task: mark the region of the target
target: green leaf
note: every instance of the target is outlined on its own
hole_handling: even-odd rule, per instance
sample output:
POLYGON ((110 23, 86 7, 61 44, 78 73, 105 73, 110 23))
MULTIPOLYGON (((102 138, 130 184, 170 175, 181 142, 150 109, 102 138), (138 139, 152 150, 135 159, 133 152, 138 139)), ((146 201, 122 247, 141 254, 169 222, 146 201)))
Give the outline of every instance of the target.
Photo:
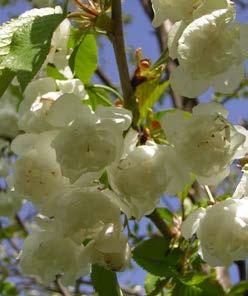
POLYGON ((15 286, 14 285, 14 284, 7 282, 0 282, 0 286, 1 296, 18 296, 19 294, 19 293, 15 286))
POLYGON ((86 89, 89 96, 88 104, 89 102, 89 104, 92 108, 94 110, 96 109, 97 105, 109 106, 113 106, 112 101, 106 90, 92 86, 86 86, 86 89))
MULTIPOLYGON (((145 278, 145 290, 147 294, 149 294, 153 292, 154 292, 154 291, 157 287, 159 283, 160 283, 162 279, 159 277, 148 273, 145 278)), ((160 293, 162 292, 158 292, 156 296, 160 296, 164 294, 160 293)))
POLYGON ((236 285, 232 287, 228 294, 230 296, 241 296, 245 295, 245 291, 247 294, 248 290, 248 281, 242 281, 236 285))
POLYGON ((66 80, 66 77, 58 71, 58 69, 52 64, 48 64, 47 67, 47 76, 48 76, 55 79, 60 80, 66 80))
POLYGON ((77 47, 74 50, 70 58, 69 63, 72 70, 79 79, 84 83, 89 83, 94 73, 97 68, 98 58, 98 54, 96 38, 94 34, 87 34, 82 37, 81 41, 77 47))
POLYGON ((93 265, 92 268, 91 278, 92 280, 95 291, 98 293, 98 296, 122 296, 122 293, 118 283, 117 277, 115 273, 111 271, 104 269, 104 268, 97 265, 93 265))
POLYGON ((72 27, 70 31, 70 33, 67 46, 69 48, 75 48, 80 42, 82 38, 85 33, 85 31, 72 27))
POLYGON ((173 217, 174 217, 173 214, 174 213, 172 213, 166 208, 157 208, 157 210, 162 219, 164 219, 168 224, 172 225, 174 224, 173 217))
POLYGON ((8 69, 2 69, 4 70, 0 70, 0 97, 2 96, 8 87, 15 76, 15 73, 8 69))
POLYGON ((141 118, 145 118, 150 108, 152 108, 156 102, 158 102, 160 98, 167 89, 168 89, 169 85, 169 81, 165 81, 159 84, 159 80, 151 80, 153 81, 148 81, 141 84, 137 86, 135 94, 138 100, 139 109, 140 115, 141 118))
POLYGON ((156 69, 158 67, 162 65, 167 64, 169 56, 169 52, 168 49, 165 49, 162 53, 158 60, 152 65, 152 69, 156 69))
MULTIPOLYGON (((63 14, 50 14, 41 16, 35 15, 24 17, 20 17, 10 22, 3 25, 0 29, 1 38, 0 39, 0 68, 5 69, 7 68, 13 72, 15 72, 22 88, 24 90, 26 86, 37 73, 46 59, 50 49, 51 40, 53 33, 57 27, 64 18, 63 14)), ((36 14, 42 14, 42 9, 40 9, 36 14)))
POLYGON ((151 273, 158 276, 164 276, 166 277, 177 276, 177 272, 173 265, 176 265, 177 261, 174 261, 171 265, 171 258, 168 256, 171 254, 169 250, 169 245, 170 241, 162 237, 154 237, 143 242, 136 247, 133 252, 133 258, 137 263, 139 265, 146 270, 151 273))
POLYGON ((221 285, 214 279, 205 275, 206 274, 189 274, 182 280, 181 278, 176 284, 173 290, 171 295, 174 296, 180 295, 189 296, 222 296, 226 295, 221 285))

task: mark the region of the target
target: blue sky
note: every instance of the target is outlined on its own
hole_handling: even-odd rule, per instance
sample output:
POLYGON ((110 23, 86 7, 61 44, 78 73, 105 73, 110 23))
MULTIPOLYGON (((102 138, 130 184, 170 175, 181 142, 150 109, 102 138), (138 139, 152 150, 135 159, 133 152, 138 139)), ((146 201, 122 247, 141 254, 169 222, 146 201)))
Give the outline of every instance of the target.
MULTIPOLYGON (((159 49, 155 34, 150 22, 147 17, 143 12, 139 0, 125 0, 124 5, 124 10, 125 14, 132 16, 132 24, 126 26, 125 31, 126 43, 128 50, 128 52, 140 47, 142 48, 144 57, 152 59, 154 62, 159 56, 159 49)), ((118 84, 119 82, 118 73, 115 64, 113 52, 109 41, 102 39, 104 46, 100 56, 100 63, 102 68, 108 75, 114 83, 118 84)), ((234 123, 238 123, 243 119, 248 117, 248 100, 242 99, 236 99, 227 103, 226 106, 230 113, 229 119, 234 123)), ((11 15, 18 15, 30 8, 26 1, 18 0, 16 5, 15 5, 10 8, 1 8, 0 15, 0 23, 7 21, 11 15)), ((143 284, 144 272, 138 269, 135 273, 128 272, 120 276, 122 282, 127 281, 133 283, 143 284)), ((238 11, 238 15, 237 17, 240 22, 245 22, 248 17, 247 11, 238 11)), ((211 91, 201 97, 201 101, 205 102, 209 100, 212 94, 211 91)), ((236 283, 238 279, 234 267, 232 267, 232 280, 236 283)), ((164 103, 166 107, 170 106, 170 101, 164 103)))

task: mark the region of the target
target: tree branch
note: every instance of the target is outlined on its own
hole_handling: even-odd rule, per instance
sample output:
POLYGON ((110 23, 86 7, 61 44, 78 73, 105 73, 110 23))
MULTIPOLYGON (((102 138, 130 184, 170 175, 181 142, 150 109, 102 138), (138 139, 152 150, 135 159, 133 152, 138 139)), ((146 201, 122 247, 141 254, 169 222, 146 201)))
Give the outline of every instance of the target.
POLYGON ((55 284, 57 288, 59 293, 63 296, 71 296, 70 294, 64 286, 62 285, 61 280, 61 275, 56 275, 56 277, 55 284))
POLYGON ((116 60, 119 72, 120 80, 123 93, 124 101, 125 106, 129 106, 129 102, 132 97, 133 93, 133 89, 131 83, 129 75, 128 65, 126 57, 126 52, 125 48, 123 28, 121 0, 112 0, 112 16, 113 28, 111 33, 109 33, 109 37, 112 42, 114 50, 116 60))
POLYGON ((168 226, 161 217, 157 210, 155 209, 151 214, 147 216, 156 226, 163 236, 167 237, 171 237, 174 235, 168 226))

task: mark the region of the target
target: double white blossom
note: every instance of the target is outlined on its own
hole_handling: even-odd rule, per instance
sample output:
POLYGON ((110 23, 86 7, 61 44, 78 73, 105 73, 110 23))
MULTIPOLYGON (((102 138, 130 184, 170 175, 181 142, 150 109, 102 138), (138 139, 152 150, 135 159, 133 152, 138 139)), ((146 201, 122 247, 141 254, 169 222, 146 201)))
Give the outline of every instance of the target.
POLYGON ((184 185, 191 181, 187 171, 178 163, 178 159, 173 148, 165 145, 159 145, 151 141, 147 141, 146 145, 136 146, 137 142, 137 133, 131 130, 127 135, 124 145, 124 153, 121 159, 108 168, 109 181, 113 190, 119 195, 122 209, 128 216, 133 216, 137 218, 141 218, 144 215, 151 213, 156 206, 160 197, 164 191, 171 194, 174 194, 183 190, 184 185))
POLYGON ((19 112, 19 128, 27 132, 33 132, 37 133, 53 129, 60 126, 62 124, 58 124, 58 120, 68 123, 68 121, 73 120, 74 116, 84 110, 83 106, 80 100, 84 100, 86 97, 86 93, 83 84, 77 79, 73 79, 65 81, 56 81, 51 78, 43 78, 31 82, 27 87, 24 93, 24 99, 20 105, 19 112))
POLYGON ((110 223, 118 225, 120 224, 120 209, 113 195, 107 190, 101 191, 94 187, 84 187, 80 188, 76 187, 66 189, 64 192, 55 195, 53 199, 44 206, 44 213, 53 218, 50 225, 47 226, 64 236, 72 237, 77 241, 81 243, 83 239, 90 238, 100 231, 105 225, 110 223))
POLYGON ((40 277, 44 284, 49 284, 54 281, 56 275, 63 274, 63 281, 66 285, 70 284, 74 284, 76 279, 80 276, 89 273, 90 267, 88 262, 84 261, 82 265, 82 258, 81 254, 83 250, 83 246, 78 245, 68 238, 57 237, 56 233, 41 230, 34 232, 26 238, 21 255, 21 259, 20 266, 25 274, 34 274, 40 277))
MULTIPOLYGON (((118 122, 119 119, 115 117, 114 113, 110 112, 106 114, 102 110, 97 110, 94 114, 90 109, 85 107, 84 112, 81 112, 78 117, 64 128, 60 132, 54 140, 52 144, 56 152, 57 160, 60 164, 64 176, 68 177, 73 182, 77 180, 83 173, 95 172, 103 170, 107 166, 119 159, 122 153, 123 139, 122 132, 129 126, 131 119, 131 113, 126 110, 125 112, 128 119, 128 124, 125 123, 126 119, 121 115, 120 120, 121 122, 118 122), (124 122, 124 129, 121 123, 124 122), (101 116, 102 111, 103 113, 103 119, 101 116)), ((118 112, 118 107, 114 109, 118 112)))
POLYGON ((96 238, 89 243, 86 247, 84 253, 89 254, 92 263, 96 263, 102 266, 107 269, 114 271, 122 271, 126 268, 130 261, 131 255, 131 251, 130 247, 128 243, 128 239, 121 231, 120 227, 113 224, 110 224, 105 226, 102 231, 98 234, 96 238))
POLYGON ((189 23, 194 19, 198 18, 203 15, 208 14, 216 10, 226 8, 230 2, 229 0, 217 0, 219 1, 211 0, 180 0, 176 1, 170 0, 152 0, 152 4, 154 12, 154 16, 153 25, 156 27, 162 24, 166 19, 170 19, 173 23, 175 22, 182 21, 185 23, 189 23))
POLYGON ((210 0, 202 1, 179 1, 175 2, 169 1, 154 1, 153 4, 155 12, 155 25, 159 25, 166 15, 163 15, 163 11, 168 11, 168 17, 174 21, 178 21, 171 29, 168 40, 169 53, 172 58, 178 60, 179 65, 173 72, 171 78, 171 85, 175 92, 181 95, 191 98, 195 97, 206 91, 210 86, 214 87, 216 91, 223 93, 231 93, 238 87, 244 76, 244 61, 248 56, 248 43, 247 39, 248 31, 248 25, 242 24, 238 24, 235 20, 236 14, 234 4, 230 1, 225 0, 221 1, 214 1, 210 0), (166 10, 164 6, 171 8, 166 10), (174 14, 178 11, 177 15, 174 14))
POLYGON ((38 203, 61 190, 69 184, 69 180, 62 176, 60 167, 56 160, 56 156, 55 151, 51 148, 50 144, 56 133, 52 131, 50 132, 45 132, 39 135, 35 134, 29 134, 19 135, 12 143, 12 151, 16 153, 19 157, 14 165, 13 184, 16 191, 31 200, 38 203))
POLYGON ((233 126, 227 119, 228 112, 220 104, 214 103, 208 103, 199 105, 193 108, 193 114, 177 110, 174 112, 169 112, 162 118, 162 124, 169 142, 174 145, 176 153, 180 156, 181 166, 188 168, 189 172, 195 174, 199 182, 206 185, 213 185, 217 184, 229 175, 231 162, 236 158, 243 157, 248 150, 246 142, 247 133, 244 136, 245 131, 239 127, 233 126))
POLYGON ((204 208, 200 208, 189 215, 182 225, 182 235, 188 240, 195 232, 199 241, 199 253, 206 262, 211 266, 229 266, 233 261, 240 260, 244 260, 248 254, 248 201, 247 197, 242 199, 227 199, 205 209, 204 208))

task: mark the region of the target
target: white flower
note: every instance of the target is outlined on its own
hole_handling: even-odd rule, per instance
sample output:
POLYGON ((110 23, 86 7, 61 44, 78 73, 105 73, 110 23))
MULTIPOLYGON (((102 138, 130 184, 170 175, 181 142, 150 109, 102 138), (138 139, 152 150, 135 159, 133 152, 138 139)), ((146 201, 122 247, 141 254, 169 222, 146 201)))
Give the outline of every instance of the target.
POLYGON ((237 198, 239 199, 248 196, 248 166, 246 165, 243 169, 243 174, 239 183, 233 195, 233 198, 237 198))
POLYGON ((70 178, 71 182, 75 182, 82 174, 92 172, 99 172, 121 157, 123 141, 122 133, 130 124, 131 120, 125 118, 124 114, 129 114, 131 113, 123 108, 123 115, 120 110, 120 114, 114 112, 118 108, 110 108, 106 107, 97 109, 95 114, 85 107, 85 111, 80 113, 80 117, 77 118, 61 131, 53 141, 52 146, 56 150, 57 160, 60 163, 63 175, 70 178), (99 114, 103 118, 97 116, 99 114))
POLYGON ((245 141, 245 136, 237 131, 236 128, 229 123, 226 118, 228 113, 220 104, 214 103, 208 103, 199 105, 193 109, 193 115, 179 110, 174 112, 170 112, 165 115, 162 120, 162 125, 165 131, 168 141, 175 146, 175 151, 182 161, 181 166, 188 167, 189 171, 197 176, 199 182, 206 185, 212 185, 217 184, 225 178, 229 173, 230 169, 229 167, 233 160, 237 150, 245 141))
POLYGON ((56 194, 49 205, 49 201, 44 205, 45 214, 53 218, 51 226, 56 232, 71 237, 76 241, 82 242, 83 239, 90 238, 99 232, 108 223, 120 224, 120 210, 112 193, 108 190, 101 191, 96 188, 76 188, 72 187, 67 189, 62 193, 56 194))
POLYGON ((244 76, 244 67, 243 63, 245 59, 245 48, 247 48, 247 40, 244 40, 246 34, 244 32, 247 28, 242 27, 242 33, 239 25, 234 22, 235 12, 231 6, 227 9, 220 9, 196 19, 184 29, 184 23, 176 24, 176 28, 173 29, 169 40, 170 54, 179 61, 179 65, 172 74, 171 79, 171 85, 175 92, 181 95, 186 96, 191 98, 199 95, 205 91, 212 85, 216 91, 223 93, 229 93, 233 91, 238 87, 244 76))
POLYGON ((55 81, 50 78, 44 78, 31 82, 28 86, 24 94, 25 99, 20 106, 19 115, 20 113, 19 128, 27 132, 37 132, 37 133, 52 129, 55 127, 63 126, 73 120, 75 116, 79 115, 87 107, 83 107, 80 98, 84 99, 86 95, 83 84, 77 79, 73 79, 65 81, 55 81), (55 91, 57 86, 60 91, 55 91))
POLYGON ((56 161, 55 151, 51 148, 50 144, 57 132, 46 132, 39 135, 33 134, 26 134, 18 136, 12 143, 12 149, 19 157, 14 165, 13 183, 16 191, 35 202, 43 202, 51 195, 57 193, 69 184, 69 180, 62 176, 59 164, 56 161))
POLYGON ((50 51, 43 65, 43 70, 48 63, 54 64, 60 73, 66 77, 66 78, 71 79, 73 78, 73 74, 70 69, 68 61, 69 57, 69 51, 67 47, 67 44, 69 39, 71 27, 69 19, 65 19, 59 26, 54 33, 51 42, 51 46, 50 51))
POLYGON ((228 0, 181 0, 174 1, 172 0, 152 0, 152 4, 154 12, 154 16, 153 25, 157 27, 162 24, 164 20, 169 19, 173 22, 175 22, 183 20, 188 22, 192 21, 193 18, 197 18, 205 14, 208 14, 213 11, 219 9, 225 8, 229 2, 228 0))
POLYGON ((182 234, 187 240, 195 233, 196 233, 200 243, 199 249, 199 253, 208 264, 212 266, 229 266, 233 261, 240 260, 244 260, 248 254, 248 198, 242 199, 228 199, 218 203, 205 209, 201 208, 189 215, 182 225, 182 234))
POLYGON ((126 267, 130 261, 131 255, 131 251, 130 247, 128 243, 128 238, 121 232, 120 227, 112 224, 106 225, 103 229, 97 236, 97 237, 86 246, 85 250, 91 254, 92 263, 95 263, 113 271, 123 271, 126 267))
POLYGON ((110 184, 113 190, 119 195, 122 209, 129 217, 133 216, 140 219, 143 215, 150 214, 155 207, 162 193, 165 191, 172 194, 182 190, 184 185, 190 182, 190 178, 188 172, 180 169, 173 148, 165 145, 158 145, 153 142, 148 142, 144 145, 136 147, 133 145, 137 139, 136 133, 131 132, 131 136, 127 135, 128 136, 125 142, 125 147, 129 150, 124 152, 121 160, 107 169, 110 184))
POLYGON ((76 244, 69 238, 58 237, 56 233, 52 233, 45 231, 36 231, 26 238, 21 256, 21 260, 20 264, 23 272, 26 274, 39 276, 44 284, 50 284, 55 280, 55 276, 59 274, 63 274, 63 281, 66 285, 71 284, 73 285, 78 277, 87 274, 89 271, 89 265, 86 261, 83 265, 79 265, 79 258, 83 249, 83 247, 76 244))

